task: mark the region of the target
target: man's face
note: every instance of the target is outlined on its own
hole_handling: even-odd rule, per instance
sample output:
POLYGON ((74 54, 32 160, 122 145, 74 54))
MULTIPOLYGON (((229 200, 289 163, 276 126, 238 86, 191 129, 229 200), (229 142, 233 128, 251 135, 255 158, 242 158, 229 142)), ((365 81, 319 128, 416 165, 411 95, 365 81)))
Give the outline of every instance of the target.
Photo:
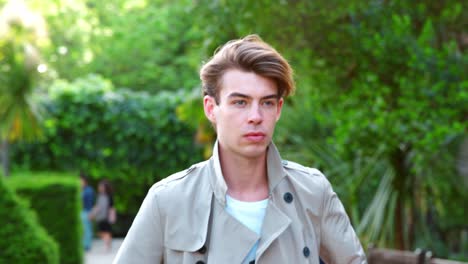
POLYGON ((216 104, 215 99, 210 96, 204 96, 204 109, 206 115, 216 128, 220 149, 224 152, 248 158, 254 158, 259 157, 265 154, 266 148, 271 141, 276 123, 279 120, 283 103, 283 99, 278 97, 278 88, 274 81, 251 72, 246 72, 234 69, 226 72, 223 76, 221 82, 221 88, 219 94, 219 104, 216 104))

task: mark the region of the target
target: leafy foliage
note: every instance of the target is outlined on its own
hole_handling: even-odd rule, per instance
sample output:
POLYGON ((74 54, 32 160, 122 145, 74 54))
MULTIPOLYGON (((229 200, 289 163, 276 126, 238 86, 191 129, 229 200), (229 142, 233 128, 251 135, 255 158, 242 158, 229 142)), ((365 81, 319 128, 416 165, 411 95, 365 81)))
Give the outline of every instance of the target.
POLYGON ((189 54, 199 54, 198 43, 202 41, 198 33, 200 29, 194 28, 192 23, 190 5, 191 1, 180 1, 176 4, 171 4, 165 1, 126 1, 122 0, 109 2, 91 1, 76 1, 68 0, 56 2, 48 1, 46 5, 40 0, 32 0, 31 5, 42 11, 50 27, 50 38, 55 45, 46 51, 45 55, 53 71, 52 75, 70 81, 90 73, 96 73, 110 80, 118 87, 126 87, 133 90, 144 90, 154 92, 163 90, 190 89, 198 83, 198 77, 196 73, 200 56, 189 56, 189 54))
POLYGON ((115 90, 110 82, 95 75, 91 75, 73 82, 58 81, 51 87, 50 96, 43 101, 50 114, 45 120, 45 138, 35 143, 18 145, 15 154, 15 160, 24 167, 34 169, 83 170, 95 178, 107 177, 114 182, 116 191, 116 202, 119 209, 131 213, 136 211, 148 187, 155 182, 201 159, 200 149, 192 142, 194 131, 176 118, 175 109, 185 95, 181 93, 160 93, 153 95, 143 92, 134 92, 126 90, 115 90))
POLYGON ((188 124, 192 128, 196 130, 195 142, 200 145, 204 146, 203 152, 203 156, 207 159, 212 155, 212 148, 213 144, 216 139, 216 135, 211 123, 206 117, 204 113, 203 106, 203 99, 201 96, 200 87, 192 91, 189 96, 185 98, 183 102, 177 106, 176 111, 177 117, 188 124))
MULTIPOLYGON (((376 219, 394 219, 391 225, 395 226, 395 237, 381 236, 382 245, 396 246, 400 248, 407 248, 414 243, 414 233, 424 231, 424 220, 427 216, 427 203, 435 198, 432 194, 441 192, 444 188, 442 184, 427 184, 443 177, 449 182, 454 182, 456 173, 450 173, 454 168, 454 160, 448 157, 447 147, 456 136, 463 134, 467 124, 463 124, 468 100, 464 78, 468 62, 466 56, 459 56, 456 45, 451 42, 441 42, 437 38, 432 21, 428 19, 421 21, 422 27, 415 33, 412 18, 408 15, 395 13, 375 24, 368 18, 363 18, 358 28, 352 30, 357 37, 354 42, 357 69, 354 76, 345 88, 335 91, 338 96, 330 101, 341 107, 333 111, 332 118, 335 122, 334 139, 338 152, 345 157, 353 157, 357 148, 367 153, 382 145, 386 154, 386 159, 391 163, 394 173, 393 177, 383 175, 381 185, 369 210, 387 208, 386 215, 376 212, 372 213, 376 219), (446 164, 443 169, 435 170, 438 161, 446 164)), ((380 229, 384 235, 385 226, 379 225, 374 228, 367 224, 367 214, 362 223, 371 234, 380 229)), ((453 185, 458 200, 463 201, 463 187, 453 185)), ((370 18, 388 11, 383 6, 375 9, 373 14, 367 14, 370 18)))
POLYGON ((38 14, 34 13, 19 3, 12 1, 2 8, 0 18, 0 121, 0 139, 12 141, 25 138, 30 139, 39 134, 39 110, 32 97, 34 86, 38 73, 37 69, 39 65, 40 61, 39 49, 45 46, 47 42, 43 19, 38 14))

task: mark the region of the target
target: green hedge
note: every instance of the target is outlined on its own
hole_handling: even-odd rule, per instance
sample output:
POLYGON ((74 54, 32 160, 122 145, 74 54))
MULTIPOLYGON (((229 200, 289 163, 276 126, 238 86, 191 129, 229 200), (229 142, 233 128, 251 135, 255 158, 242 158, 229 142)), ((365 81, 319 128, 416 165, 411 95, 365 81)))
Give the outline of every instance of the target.
POLYGON ((50 264, 59 264, 59 250, 56 243, 47 233, 42 226, 38 223, 37 218, 32 211, 28 210, 24 202, 20 201, 12 191, 5 184, 3 178, 0 177, 0 264, 18 263, 27 264, 45 263, 50 264))
POLYGON ((94 74, 71 82, 57 81, 50 87, 49 96, 42 101, 47 110, 44 123, 44 136, 41 140, 31 143, 19 143, 12 147, 12 161, 14 169, 20 167, 32 170, 81 170, 90 175, 93 181, 104 177, 111 180, 116 189, 115 200, 119 212, 136 213, 149 187, 155 182, 202 159, 201 149, 193 143, 194 130, 178 119, 175 110, 187 95, 183 93, 163 93, 153 94, 115 89, 110 82, 94 74))
POLYGON ((31 207, 37 214, 40 222, 48 232, 58 243, 60 248, 60 264, 81 264, 83 261, 82 236, 82 229, 80 216, 81 206, 81 197, 80 193, 81 189, 78 177, 74 177, 64 174, 52 174, 48 173, 38 174, 28 172, 21 175, 14 175, 7 183, 14 189, 19 196, 29 201, 31 207))

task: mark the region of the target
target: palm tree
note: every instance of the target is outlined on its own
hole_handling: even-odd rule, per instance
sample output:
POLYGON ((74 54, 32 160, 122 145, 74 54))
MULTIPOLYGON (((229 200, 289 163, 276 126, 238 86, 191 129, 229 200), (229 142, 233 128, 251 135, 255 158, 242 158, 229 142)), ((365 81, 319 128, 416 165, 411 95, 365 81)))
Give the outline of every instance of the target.
POLYGON ((10 1, 2 8, 0 16, 0 135, 3 172, 5 176, 9 176, 9 162, 8 155, 9 144, 15 140, 26 139, 32 139, 40 135, 39 114, 39 106, 33 99, 34 84, 39 72, 45 71, 45 65, 40 64, 39 54, 37 50, 45 38, 45 26, 42 18, 28 10, 22 1, 10 1))

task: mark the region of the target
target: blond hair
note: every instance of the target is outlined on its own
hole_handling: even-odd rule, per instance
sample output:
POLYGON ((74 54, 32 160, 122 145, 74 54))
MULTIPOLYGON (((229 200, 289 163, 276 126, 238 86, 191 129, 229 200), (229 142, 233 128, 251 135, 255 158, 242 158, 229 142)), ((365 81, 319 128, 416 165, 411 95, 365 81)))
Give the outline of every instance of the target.
POLYGON ((216 51, 213 57, 203 65, 200 71, 200 78, 202 82, 203 95, 208 95, 214 97, 217 103, 219 103, 219 94, 222 77, 225 72, 232 69, 236 69, 248 72, 253 72, 261 76, 274 80, 278 88, 278 97, 286 97, 294 92, 295 87, 293 77, 293 70, 287 61, 275 49, 265 42, 257 35, 249 35, 241 39, 233 40, 228 42, 216 51))

